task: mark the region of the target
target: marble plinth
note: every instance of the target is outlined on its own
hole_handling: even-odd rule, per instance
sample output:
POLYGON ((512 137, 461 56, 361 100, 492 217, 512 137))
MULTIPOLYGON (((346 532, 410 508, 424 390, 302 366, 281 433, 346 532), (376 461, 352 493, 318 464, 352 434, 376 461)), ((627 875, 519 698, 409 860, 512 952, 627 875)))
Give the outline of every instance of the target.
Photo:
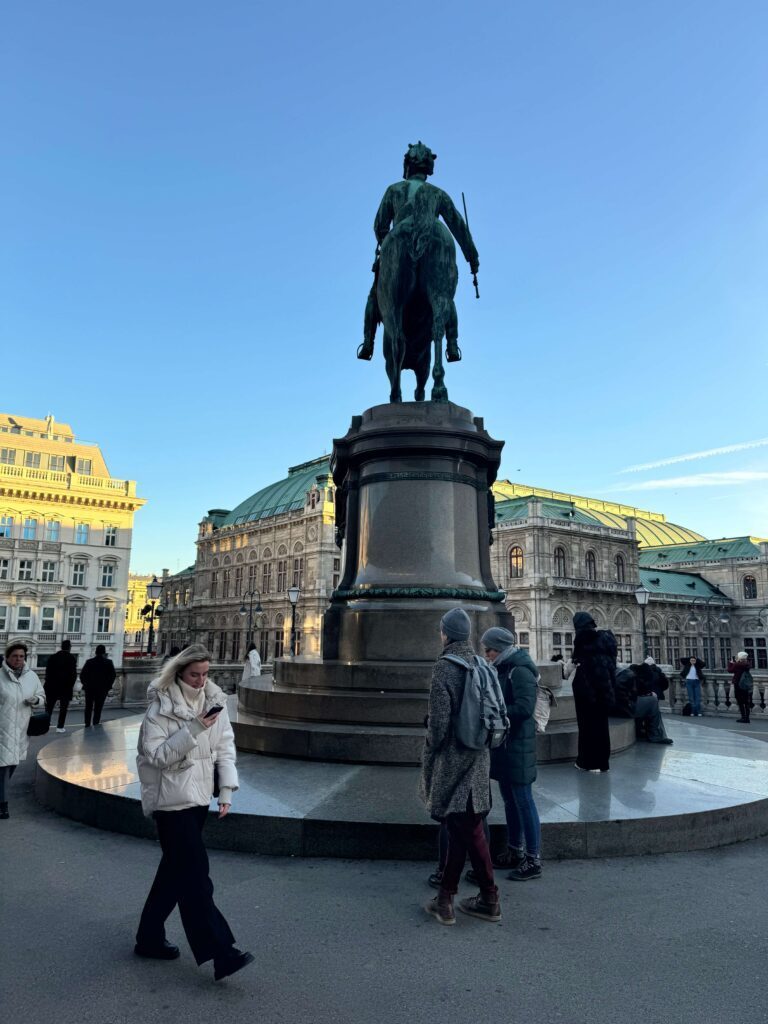
MULTIPOLYGON (((667 748, 641 743, 612 758, 610 774, 596 775, 576 771, 570 763, 542 765, 533 789, 542 820, 544 858, 617 856, 706 849, 768 834, 768 744, 678 718, 664 722, 676 745, 667 748)), ((418 768, 336 764, 241 754, 238 763, 241 782, 231 814, 221 822, 211 813, 205 840, 212 847, 263 854, 432 860, 435 855, 437 828, 427 817, 416 793, 418 768)), ((141 815, 134 751, 141 719, 135 716, 87 731, 80 729, 48 744, 38 755, 36 793, 41 802, 74 819, 93 826, 141 836, 154 837, 153 823, 141 815)), ((494 786, 495 805, 490 820, 494 842, 503 842, 503 807, 494 786)))

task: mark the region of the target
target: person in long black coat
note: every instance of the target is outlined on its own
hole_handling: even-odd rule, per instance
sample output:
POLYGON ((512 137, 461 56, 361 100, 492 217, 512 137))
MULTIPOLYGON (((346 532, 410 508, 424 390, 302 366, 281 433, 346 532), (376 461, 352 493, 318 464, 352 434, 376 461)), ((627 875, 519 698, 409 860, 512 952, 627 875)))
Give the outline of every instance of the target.
POLYGON ((604 630, 598 631, 592 618, 587 612, 577 612, 573 619, 575 634, 573 661, 578 665, 572 684, 578 728, 578 749, 576 767, 584 771, 605 772, 609 770, 610 749, 609 712, 614 703, 614 685, 616 673, 616 644, 612 632, 604 630))
POLYGON ((116 671, 113 663, 106 655, 106 649, 104 645, 98 645, 95 650, 95 656, 87 660, 81 671, 80 676, 85 695, 85 702, 84 721, 85 727, 90 727, 93 718, 93 726, 100 724, 101 713, 107 696, 116 678, 116 671))

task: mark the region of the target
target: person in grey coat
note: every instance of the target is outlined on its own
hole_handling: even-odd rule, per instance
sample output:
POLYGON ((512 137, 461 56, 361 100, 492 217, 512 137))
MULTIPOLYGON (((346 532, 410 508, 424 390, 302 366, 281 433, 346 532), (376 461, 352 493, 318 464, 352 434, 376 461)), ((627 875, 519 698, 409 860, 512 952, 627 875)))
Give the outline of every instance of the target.
POLYGON ((515 646, 515 635, 503 627, 493 627, 484 633, 481 640, 487 658, 497 671, 507 709, 510 727, 505 743, 491 752, 491 777, 497 781, 504 802, 507 827, 507 849, 493 859, 495 866, 513 868, 508 877, 513 880, 529 880, 541 877, 541 825, 531 788, 537 774, 537 758, 534 714, 537 693, 538 669, 529 654, 515 646))
POLYGON ((458 711, 464 687, 475 653, 469 642, 471 622, 464 609, 456 608, 445 614, 440 625, 443 650, 434 667, 429 699, 429 709, 419 792, 431 817, 446 824, 448 835, 447 856, 437 896, 424 908, 442 924, 455 925, 453 901, 468 854, 481 891, 477 896, 459 901, 458 907, 462 912, 488 921, 497 922, 501 919, 498 890, 494 881, 492 864, 482 822, 490 810, 490 755, 488 749, 476 750, 462 746, 454 734, 451 717, 458 711), (457 664, 444 658, 446 654, 458 656, 467 663, 467 671, 457 664))

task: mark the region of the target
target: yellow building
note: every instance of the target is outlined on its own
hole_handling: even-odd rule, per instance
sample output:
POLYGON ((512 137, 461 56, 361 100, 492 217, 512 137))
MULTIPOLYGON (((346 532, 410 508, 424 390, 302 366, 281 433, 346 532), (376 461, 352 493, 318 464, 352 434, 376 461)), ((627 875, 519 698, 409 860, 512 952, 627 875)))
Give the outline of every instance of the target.
POLYGON ((0 413, 0 643, 17 636, 27 641, 31 666, 43 667, 64 638, 69 639, 80 664, 92 655, 95 644, 103 643, 116 665, 122 661, 126 599, 134 513, 146 503, 136 495, 136 481, 112 478, 98 444, 77 440, 70 426, 56 422, 50 415, 43 420, 0 413))
MULTIPOLYGON (((124 652, 132 657, 147 651, 148 635, 149 624, 142 612, 148 603, 147 599, 146 588, 152 581, 156 574, 141 575, 129 573, 127 599, 125 611, 124 640, 124 652)), ((159 624, 159 620, 155 620, 155 630, 159 624)))

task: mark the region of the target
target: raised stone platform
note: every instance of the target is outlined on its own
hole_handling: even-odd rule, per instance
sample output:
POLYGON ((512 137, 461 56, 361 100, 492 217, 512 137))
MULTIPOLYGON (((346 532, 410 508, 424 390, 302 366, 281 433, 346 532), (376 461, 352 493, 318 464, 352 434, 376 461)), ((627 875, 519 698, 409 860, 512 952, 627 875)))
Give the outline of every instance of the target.
MULTIPOLYGON (((546 858, 600 857, 704 849, 768 834, 768 744, 685 719, 664 719, 675 746, 662 747, 639 743, 612 758, 610 774, 596 775, 576 771, 570 763, 542 765, 534 789, 543 824, 543 851, 546 858)), ((437 826, 429 820, 416 794, 418 768, 338 764, 240 754, 241 785, 231 814, 220 823, 212 814, 205 837, 211 847, 253 852, 258 854, 432 860, 435 855, 437 826)), ((86 731, 81 729, 50 743, 39 753, 36 792, 41 802, 70 817, 96 827, 154 838, 154 825, 141 814, 134 756, 140 716, 86 731)), ((495 841, 503 841, 503 807, 494 786, 495 805, 490 819, 495 841)))
MULTIPOLYGON (((399 692, 385 676, 381 680, 389 685, 388 691, 354 687, 353 665, 345 687, 300 686, 293 675, 278 683, 268 674, 238 685, 238 712, 234 724, 237 746, 242 751, 331 762, 412 765, 420 765, 428 700, 428 692, 399 692)), ((578 736, 573 695, 569 684, 558 681, 557 706, 552 709, 550 722, 545 733, 536 737, 539 764, 575 760, 578 736)), ((610 725, 612 751, 618 752, 626 749, 635 742, 634 720, 612 719, 610 725)), ((559 677, 559 666, 542 666, 543 671, 554 667, 559 677)), ((330 664, 317 662, 325 669, 330 664)))

